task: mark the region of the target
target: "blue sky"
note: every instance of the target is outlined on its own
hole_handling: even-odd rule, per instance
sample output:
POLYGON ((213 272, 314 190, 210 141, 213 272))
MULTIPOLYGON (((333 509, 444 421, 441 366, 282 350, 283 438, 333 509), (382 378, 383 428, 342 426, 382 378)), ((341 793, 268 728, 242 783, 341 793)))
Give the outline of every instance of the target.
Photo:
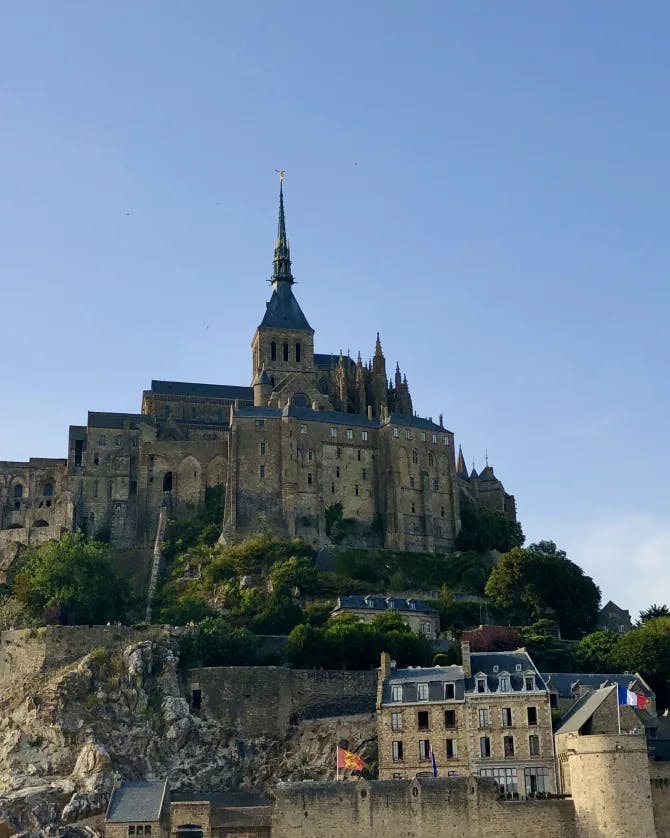
POLYGON ((0 306, 4 347, 0 397, 0 459, 66 455, 67 425, 83 423, 88 409, 137 411, 151 378, 247 384, 250 378, 250 340, 264 309, 276 221, 276 167, 286 168, 287 223, 299 299, 316 333, 317 350, 371 353, 379 329, 390 368, 399 360, 421 415, 443 415, 469 458, 482 468, 485 454, 516 499, 528 540, 553 539, 601 585, 604 595, 635 611, 653 601, 670 602, 670 555, 667 338, 670 115, 668 109, 670 6, 659 2, 440 2, 244 3, 117 0, 113 3, 33 0, 0 8, 0 306))

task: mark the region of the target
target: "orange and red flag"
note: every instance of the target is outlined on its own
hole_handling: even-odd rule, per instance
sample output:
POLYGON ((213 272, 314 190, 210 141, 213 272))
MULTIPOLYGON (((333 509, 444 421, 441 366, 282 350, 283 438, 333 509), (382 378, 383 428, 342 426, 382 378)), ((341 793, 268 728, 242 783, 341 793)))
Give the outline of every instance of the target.
POLYGON ((362 771, 366 766, 359 756, 338 746, 337 749, 337 768, 358 771, 362 771))

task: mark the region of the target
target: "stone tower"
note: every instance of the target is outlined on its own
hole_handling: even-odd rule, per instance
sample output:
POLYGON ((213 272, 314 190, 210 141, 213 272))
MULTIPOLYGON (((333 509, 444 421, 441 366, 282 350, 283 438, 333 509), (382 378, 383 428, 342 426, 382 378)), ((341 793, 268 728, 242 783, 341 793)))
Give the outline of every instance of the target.
POLYGON ((272 294, 263 318, 254 335, 252 343, 252 382, 259 381, 264 367, 273 393, 287 384, 287 379, 296 375, 306 377, 313 387, 314 369, 314 332, 302 311, 292 291, 294 280, 291 270, 290 250, 286 233, 283 192, 283 184, 280 184, 278 231, 274 249, 273 272, 271 280, 272 294))

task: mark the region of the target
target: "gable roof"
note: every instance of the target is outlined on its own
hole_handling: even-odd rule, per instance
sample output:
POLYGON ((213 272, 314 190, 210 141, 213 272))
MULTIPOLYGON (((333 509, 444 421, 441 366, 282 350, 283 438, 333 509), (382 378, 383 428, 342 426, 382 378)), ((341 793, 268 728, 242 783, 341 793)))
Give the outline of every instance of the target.
POLYGON ((593 690, 601 688, 609 683, 621 685, 629 690, 635 681, 639 686, 639 691, 649 699, 655 699, 655 694, 638 673, 631 673, 598 674, 594 673, 561 673, 543 673, 542 676, 551 691, 555 691, 562 698, 572 698, 574 694, 573 689, 579 684, 593 690))
POLYGON ((88 427, 107 429, 123 429, 127 425, 131 428, 136 428, 138 424, 144 423, 150 425, 155 425, 155 417, 142 414, 90 411, 88 411, 88 427))
POLYGON ((152 380, 149 393, 153 395, 163 395, 188 396, 200 398, 233 400, 238 399, 253 402, 253 389, 248 387, 229 385, 222 385, 199 383, 152 380))
POLYGON ((418 599, 376 595, 350 595, 339 597, 334 611, 345 609, 357 609, 361 610, 422 613, 438 613, 437 610, 424 601, 418 599))
POLYGON ((596 689, 586 694, 572 706, 563 718, 554 734, 565 733, 577 733, 603 703, 617 686, 613 685, 608 687, 596 689))
POLYGON ((154 822, 159 820, 167 789, 167 779, 162 780, 132 781, 123 781, 121 785, 115 788, 110 799, 106 817, 107 821, 120 823, 137 821, 154 822))

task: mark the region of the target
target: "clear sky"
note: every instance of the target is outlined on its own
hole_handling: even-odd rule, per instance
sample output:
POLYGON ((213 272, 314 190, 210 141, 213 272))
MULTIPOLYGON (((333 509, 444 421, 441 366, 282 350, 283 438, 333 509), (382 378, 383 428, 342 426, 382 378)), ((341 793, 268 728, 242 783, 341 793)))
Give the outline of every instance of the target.
POLYGON ((141 392, 153 378, 237 384, 250 383, 250 341, 267 299, 278 198, 275 168, 287 169, 285 195, 297 296, 316 334, 317 351, 371 352, 379 329, 390 370, 399 360, 420 415, 443 415, 469 459, 482 468, 485 454, 512 494, 529 541, 552 538, 600 584, 604 596, 635 612, 653 601, 670 603, 670 458, 668 454, 668 290, 670 6, 662 2, 393 2, 292 2, 16 0, 0 7, 0 317, 3 351, 0 384, 0 459, 66 455, 68 425, 85 423, 87 410, 140 411, 141 392))

